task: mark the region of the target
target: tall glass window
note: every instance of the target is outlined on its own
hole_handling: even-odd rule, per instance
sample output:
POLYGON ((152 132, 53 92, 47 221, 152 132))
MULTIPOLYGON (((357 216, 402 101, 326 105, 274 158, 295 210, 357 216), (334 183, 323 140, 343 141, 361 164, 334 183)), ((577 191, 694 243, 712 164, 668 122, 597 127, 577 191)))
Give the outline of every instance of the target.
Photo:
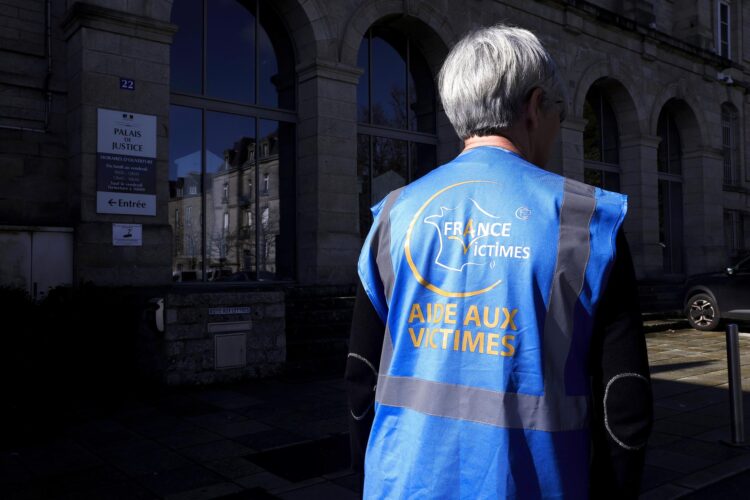
POLYGON ((358 157, 359 219, 361 236, 365 237, 372 223, 370 207, 379 201, 392 190, 402 186, 432 170, 436 163, 436 111, 434 80, 426 61, 412 38, 386 25, 375 25, 367 32, 361 43, 358 55, 358 65, 363 71, 358 87, 358 157))
POLYGON ((750 218, 743 212, 735 210, 725 210, 723 215, 724 223, 724 229, 725 243, 730 261, 744 255, 747 251, 746 240, 746 233, 745 228, 750 218))
POLYGON ((179 27, 171 49, 172 65, 170 124, 170 212, 184 214, 183 224, 174 221, 173 274, 175 281, 290 279, 294 277, 295 193, 294 171, 295 147, 294 57, 292 47, 280 20, 268 2, 241 0, 184 0, 174 4, 172 21, 179 27))
POLYGON ((724 1, 719 1, 717 4, 717 53, 723 57, 727 58, 731 58, 731 32, 730 7, 728 2, 724 1))
POLYGON ((738 186, 741 182, 741 171, 739 157, 739 144, 738 115, 736 109, 730 103, 725 103, 721 105, 722 135, 722 149, 724 172, 723 181, 725 185, 732 186, 738 186))
POLYGON ((682 152, 680 135, 675 121, 674 114, 666 109, 661 112, 658 122, 657 133, 660 139, 657 153, 658 175, 658 208, 660 243, 663 253, 663 271, 668 274, 678 274, 683 272, 683 235, 682 152))
POLYGON ((620 191, 619 140, 619 133, 615 114, 609 102, 598 87, 594 85, 587 94, 584 103, 584 117, 586 124, 584 131, 584 179, 586 183, 612 191, 620 191))

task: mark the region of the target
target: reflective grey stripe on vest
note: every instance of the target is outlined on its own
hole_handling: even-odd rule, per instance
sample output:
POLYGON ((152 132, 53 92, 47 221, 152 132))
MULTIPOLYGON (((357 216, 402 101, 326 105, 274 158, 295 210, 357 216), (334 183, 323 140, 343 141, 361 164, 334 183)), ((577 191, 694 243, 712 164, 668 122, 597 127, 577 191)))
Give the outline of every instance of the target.
MULTIPOLYGON (((561 431, 581 429, 587 425, 588 398, 584 396, 569 396, 565 394, 564 373, 574 330, 574 307, 584 284, 590 249, 590 224, 596 205, 593 187, 565 179, 561 210, 558 251, 543 333, 544 371, 544 394, 540 396, 492 391, 468 386, 451 384, 407 377, 388 376, 393 347, 389 345, 388 364, 382 356, 375 401, 383 405, 407 408, 432 415, 478 422, 508 428, 520 428, 547 431, 561 431)), ((383 350, 385 356, 390 337, 388 330, 383 350)))
MULTIPOLYGON (((391 235, 390 212, 393 205, 403 191, 403 187, 391 192, 388 196, 380 213, 380 220, 377 237, 373 239, 373 246, 372 251, 376 257, 376 261, 379 273, 387 303, 389 304, 393 291, 395 276, 390 252, 391 242, 391 235)), ((393 344, 390 330, 386 322, 379 371, 381 373, 387 372, 390 366, 393 350, 393 344)))
POLYGON ((373 238, 373 252, 376 256, 376 261, 387 302, 390 303, 390 299, 393 291, 395 276, 390 252, 391 240, 391 235, 390 212, 393 205, 402 192, 403 187, 391 192, 387 197, 379 215, 380 220, 378 230, 377 238, 373 238))
POLYGON ((585 415, 587 404, 586 398, 572 398, 566 411, 558 414, 554 407, 550 406, 548 398, 516 393, 492 391, 475 387, 436 382, 417 378, 380 375, 378 380, 376 400, 381 404, 412 409, 426 414, 477 422, 506 428, 529 429, 548 431, 575 430, 582 427, 579 416, 581 412, 585 415))
POLYGON ((382 374, 387 373, 391 365, 393 354, 393 343, 389 327, 386 323, 383 345, 381 350, 381 354, 378 379, 376 384, 375 399, 376 401, 380 401, 379 396, 382 391, 381 386, 381 380, 382 374))
MULTIPOLYGON (((590 254, 590 223, 596 207, 596 200, 594 196, 594 187, 566 179, 564 189, 564 195, 560 215, 560 226, 557 257, 554 276, 552 281, 544 327, 543 340, 545 394, 552 411, 557 414, 572 411, 567 406, 572 398, 565 397, 565 368, 575 329, 574 320, 574 310, 585 281, 585 274, 590 254), (546 353, 559 353, 559 355, 550 355, 546 353)), ((585 422, 585 405, 579 418, 585 422)))

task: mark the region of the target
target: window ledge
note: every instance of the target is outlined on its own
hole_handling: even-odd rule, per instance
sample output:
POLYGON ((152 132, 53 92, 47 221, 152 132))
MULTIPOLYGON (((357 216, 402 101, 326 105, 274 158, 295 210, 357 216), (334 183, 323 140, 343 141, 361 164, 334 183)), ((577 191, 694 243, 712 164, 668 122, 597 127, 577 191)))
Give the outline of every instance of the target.
POLYGON ((727 184, 723 184, 723 190, 729 192, 735 192, 743 194, 750 194, 750 190, 742 186, 736 185, 727 184))

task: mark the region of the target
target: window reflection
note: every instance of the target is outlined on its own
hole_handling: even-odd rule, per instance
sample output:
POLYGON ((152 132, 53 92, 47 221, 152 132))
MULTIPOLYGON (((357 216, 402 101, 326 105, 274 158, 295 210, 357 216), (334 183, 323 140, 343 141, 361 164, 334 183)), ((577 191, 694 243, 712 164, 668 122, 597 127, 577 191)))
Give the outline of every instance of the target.
POLYGON ((201 110, 177 106, 172 106, 170 110, 170 155, 169 178, 169 211, 176 215, 172 222, 173 242, 172 248, 173 256, 173 279, 177 281, 188 281, 198 279, 202 268, 201 231, 200 217, 201 207, 200 185, 201 181, 201 110), (180 214, 185 218, 180 220, 180 214))
POLYGON ((254 118, 223 113, 209 112, 206 117, 206 150, 205 197, 207 210, 206 225, 206 246, 208 279, 250 280, 255 279, 291 278, 293 274, 293 252, 278 251, 281 246, 293 247, 293 164, 294 156, 293 141, 294 133, 292 125, 270 120, 260 120, 256 138, 254 118), (282 200, 292 206, 284 211, 282 200), (286 173, 286 182, 281 182, 282 173, 286 173))
POLYGON ((386 196, 389 192, 399 188, 406 184, 408 180, 408 167, 406 154, 408 142, 380 137, 374 137, 372 151, 372 202, 376 203, 386 196))
POLYGON ((170 208, 173 214, 175 279, 221 280, 294 279, 295 147, 294 115, 288 112, 269 112, 266 108, 295 109, 295 60, 291 42, 271 2, 252 0, 184 0, 175 3, 171 17, 179 30, 172 48, 172 98, 195 108, 173 105, 170 112, 170 208), (260 119, 268 115, 286 117, 287 122, 260 119), (254 109, 240 104, 260 105, 254 109))
POLYGON ((281 193, 279 189, 280 160, 282 159, 279 148, 279 123, 275 121, 261 120, 259 134, 260 154, 256 162, 250 168, 247 175, 255 180, 254 185, 261 189, 251 194, 255 201, 253 209, 259 220, 254 221, 255 230, 249 231, 242 243, 246 269, 253 272, 257 272, 258 278, 263 279, 273 278, 276 274, 277 268, 277 247, 279 236, 281 232, 281 213, 280 209, 281 193))
POLYGON ((371 57, 372 73, 374 80, 371 90, 371 103, 372 123, 397 128, 407 128, 406 75, 406 41, 404 37, 386 29, 373 29, 371 44, 371 57))
POLYGON ((436 160, 436 146, 429 144, 423 144, 393 139, 359 134, 358 139, 358 168, 359 220, 360 231, 362 238, 366 237, 372 222, 372 217, 370 208, 384 198, 390 192, 420 177, 435 168, 436 160))
POLYGON ((255 89, 255 1, 211 0, 207 6, 206 94, 213 97, 247 103, 254 103, 255 89))
POLYGON ((182 0, 173 10, 172 22, 178 26, 178 30, 174 36, 171 51, 170 79, 172 90, 187 92, 197 94, 202 93, 202 65, 203 13, 202 0, 182 0))
POLYGON ((186 0, 175 3, 171 21, 179 27, 171 49, 171 90, 248 104, 258 104, 272 108, 295 109, 294 54, 290 39, 286 35, 282 22, 268 3, 251 0, 186 0), (206 88, 202 89, 204 49, 205 53, 205 74, 206 88), (203 16, 205 3, 206 13, 205 23, 203 16), (204 47, 204 29, 206 33, 204 47))
POLYGON ((260 87, 259 91, 260 103, 271 107, 278 107, 278 96, 276 88, 276 84, 278 84, 278 66, 273 47, 270 39, 265 29, 261 26, 258 34, 259 52, 260 57, 259 64, 260 77, 259 82, 260 87))
POLYGON ((392 191, 425 174, 436 166, 436 156, 435 139, 415 132, 435 134, 436 113, 434 81, 428 64, 411 39, 401 31, 390 26, 381 24, 372 27, 363 38, 358 54, 358 65, 363 71, 357 88, 359 129, 358 142, 358 160, 359 224, 361 236, 365 237, 372 223, 370 207, 392 191), (378 129, 369 125, 390 128, 389 138, 378 136, 378 129))
POLYGON ((358 65, 363 71, 358 87, 358 120, 363 123, 368 123, 395 128, 431 133, 435 133, 435 100, 434 81, 427 62, 408 37, 396 30, 383 26, 374 26, 364 37, 358 53, 358 65))
POLYGON ((295 80, 294 75, 294 55, 292 46, 288 37, 278 35, 284 33, 284 29, 278 17, 272 14, 269 8, 264 8, 260 6, 258 39, 259 49, 259 104, 266 106, 287 109, 294 109, 295 80))
POLYGON ((430 133, 435 133, 435 92, 432 77, 427 63, 419 51, 411 49, 409 52, 410 71, 409 72, 409 129, 416 131, 430 133))
POLYGON ((205 201, 206 205, 206 226, 205 239, 208 279, 216 279, 231 274, 242 267, 240 245, 241 235, 236 224, 240 221, 240 212, 249 201, 240 190, 246 184, 245 177, 254 168, 248 153, 255 141, 255 122, 253 118, 244 116, 213 112, 207 112, 206 117, 205 201))

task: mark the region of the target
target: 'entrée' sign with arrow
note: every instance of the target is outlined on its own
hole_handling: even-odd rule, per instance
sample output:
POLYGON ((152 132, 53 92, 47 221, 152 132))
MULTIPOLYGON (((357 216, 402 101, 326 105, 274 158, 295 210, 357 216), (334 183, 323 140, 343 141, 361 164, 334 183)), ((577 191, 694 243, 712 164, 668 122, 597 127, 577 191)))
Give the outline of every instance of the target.
POLYGON ((156 216, 156 173, 155 169, 156 147, 156 116, 103 109, 98 109, 97 160, 97 213, 122 214, 156 216))

